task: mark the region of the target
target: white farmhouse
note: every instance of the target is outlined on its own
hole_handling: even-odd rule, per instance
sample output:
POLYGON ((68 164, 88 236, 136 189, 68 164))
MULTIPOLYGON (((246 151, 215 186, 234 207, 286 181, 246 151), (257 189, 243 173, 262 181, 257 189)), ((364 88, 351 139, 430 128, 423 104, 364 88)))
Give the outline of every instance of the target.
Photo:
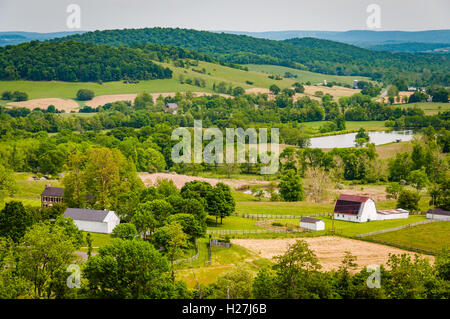
POLYGON ((311 218, 307 217, 302 217, 301 221, 300 222, 300 227, 316 231, 324 230, 325 228, 325 224, 322 220, 318 219, 311 218))
POLYGON ((78 228, 83 231, 99 233, 111 233, 116 226, 120 223, 120 219, 114 211, 102 210, 81 209, 77 208, 67 208, 64 213, 64 217, 71 217, 74 221, 78 228))
POLYGON ((375 202, 371 198, 362 196, 351 195, 341 194, 338 199, 335 206, 334 213, 334 219, 339 220, 355 222, 365 222, 370 221, 377 220, 377 212, 375 202))
POLYGON ((442 209, 440 208, 436 208, 431 210, 430 210, 426 213, 426 217, 427 219, 431 219, 443 221, 450 221, 450 212, 442 209))

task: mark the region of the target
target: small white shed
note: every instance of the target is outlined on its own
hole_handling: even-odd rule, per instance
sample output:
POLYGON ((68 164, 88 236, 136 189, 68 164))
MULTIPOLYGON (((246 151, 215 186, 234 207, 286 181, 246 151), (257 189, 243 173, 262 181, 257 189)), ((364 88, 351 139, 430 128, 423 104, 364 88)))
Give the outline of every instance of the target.
POLYGON ((317 231, 324 230, 325 228, 325 222, 320 219, 316 219, 307 217, 303 217, 300 222, 300 227, 305 228, 311 230, 317 231))
POLYGON ((83 209, 75 208, 67 208, 65 212, 64 211, 64 216, 72 218, 79 229, 83 231, 99 233, 105 233, 107 234, 112 233, 113 229, 120 223, 120 219, 114 211, 102 210, 83 209))
POLYGON ((443 221, 450 221, 450 212, 440 208, 437 208, 430 210, 426 213, 426 217, 427 219, 431 219, 443 221))

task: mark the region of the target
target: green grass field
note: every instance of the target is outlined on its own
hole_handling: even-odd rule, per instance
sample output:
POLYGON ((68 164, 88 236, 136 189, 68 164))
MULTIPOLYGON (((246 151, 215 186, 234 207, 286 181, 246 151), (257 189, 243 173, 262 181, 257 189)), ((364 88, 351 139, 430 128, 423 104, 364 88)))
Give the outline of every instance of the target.
POLYGON ((241 217, 233 216, 229 216, 223 219, 222 225, 219 218, 217 226, 214 218, 210 216, 207 221, 208 226, 208 230, 248 230, 263 229, 254 225, 255 220, 250 219, 241 217))
POLYGON ((421 103, 417 103, 405 104, 401 105, 406 108, 407 107, 414 107, 416 106, 423 110, 426 115, 434 115, 440 112, 450 111, 450 103, 443 103, 435 102, 437 103, 431 102, 423 102, 421 103))
POLYGON ((387 242, 396 245, 431 251, 437 253, 445 246, 450 247, 450 222, 435 222, 433 223, 425 224, 399 230, 367 237, 369 239, 387 242))
MULTIPOLYGON (((408 219, 389 220, 383 221, 374 221, 363 223, 357 223, 335 220, 334 221, 334 228, 337 234, 348 237, 352 237, 361 234, 387 229, 412 223, 425 220, 426 219, 425 215, 410 215, 408 219)), ((325 230, 323 231, 311 232, 316 236, 324 235, 333 229, 333 220, 329 217, 316 217, 325 221, 325 230)), ((287 227, 299 226, 300 219, 278 219, 280 220, 273 219, 283 224, 289 226, 287 227)))
MULTIPOLYGON (((366 129, 367 130, 386 130, 385 123, 384 121, 346 121, 346 130, 357 130, 361 128, 362 127, 366 129)), ((306 128, 318 131, 321 126, 322 126, 329 121, 317 121, 313 122, 306 122, 300 123, 306 128)))
POLYGON ((310 81, 312 84, 317 83, 323 83, 323 80, 327 80, 327 82, 338 82, 346 84, 353 85, 353 80, 359 80, 370 81, 370 79, 366 77, 348 76, 329 75, 310 72, 308 71, 299 70, 287 67, 272 65, 262 65, 248 64, 244 66, 246 66, 252 71, 262 72, 283 76, 288 72, 298 76, 295 81, 301 82, 305 82, 310 81))

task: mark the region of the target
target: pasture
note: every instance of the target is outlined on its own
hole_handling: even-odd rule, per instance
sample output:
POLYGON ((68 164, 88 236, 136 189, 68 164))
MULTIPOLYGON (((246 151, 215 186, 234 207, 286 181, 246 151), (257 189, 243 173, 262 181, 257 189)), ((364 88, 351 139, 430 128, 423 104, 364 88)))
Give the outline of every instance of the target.
POLYGON ((408 247, 431 251, 437 253, 444 247, 450 247, 450 222, 435 222, 427 224, 419 225, 408 228, 367 237, 367 239, 381 241, 393 244, 394 245, 402 247, 408 247))
POLYGON ((417 107, 423 110, 426 115, 434 115, 439 113, 440 112, 450 111, 450 103, 429 102, 420 102, 422 103, 418 103, 404 104, 404 107, 417 107))
POLYGON ((323 80, 327 80, 327 82, 338 82, 346 84, 353 85, 353 80, 359 80, 370 81, 367 77, 351 76, 347 76, 329 75, 317 73, 280 66, 274 65, 266 65, 249 64, 245 65, 249 70, 282 76, 284 76, 286 72, 290 72, 290 73, 298 76, 293 80, 304 83, 308 81, 312 83, 323 83, 323 80))

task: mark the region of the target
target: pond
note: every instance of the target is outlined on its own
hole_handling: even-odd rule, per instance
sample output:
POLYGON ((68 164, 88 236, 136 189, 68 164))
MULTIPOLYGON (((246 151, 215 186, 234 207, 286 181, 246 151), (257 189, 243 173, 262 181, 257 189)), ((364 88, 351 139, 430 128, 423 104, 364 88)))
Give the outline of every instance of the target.
MULTIPOLYGON (((357 133, 348 133, 346 134, 336 135, 319 137, 311 138, 310 141, 311 143, 310 148, 338 148, 355 147, 355 137, 357 133)), ((379 145, 399 141, 408 141, 412 140, 414 133, 412 130, 406 130, 404 131, 386 131, 368 132, 370 139, 369 143, 375 143, 375 145, 379 145)))

